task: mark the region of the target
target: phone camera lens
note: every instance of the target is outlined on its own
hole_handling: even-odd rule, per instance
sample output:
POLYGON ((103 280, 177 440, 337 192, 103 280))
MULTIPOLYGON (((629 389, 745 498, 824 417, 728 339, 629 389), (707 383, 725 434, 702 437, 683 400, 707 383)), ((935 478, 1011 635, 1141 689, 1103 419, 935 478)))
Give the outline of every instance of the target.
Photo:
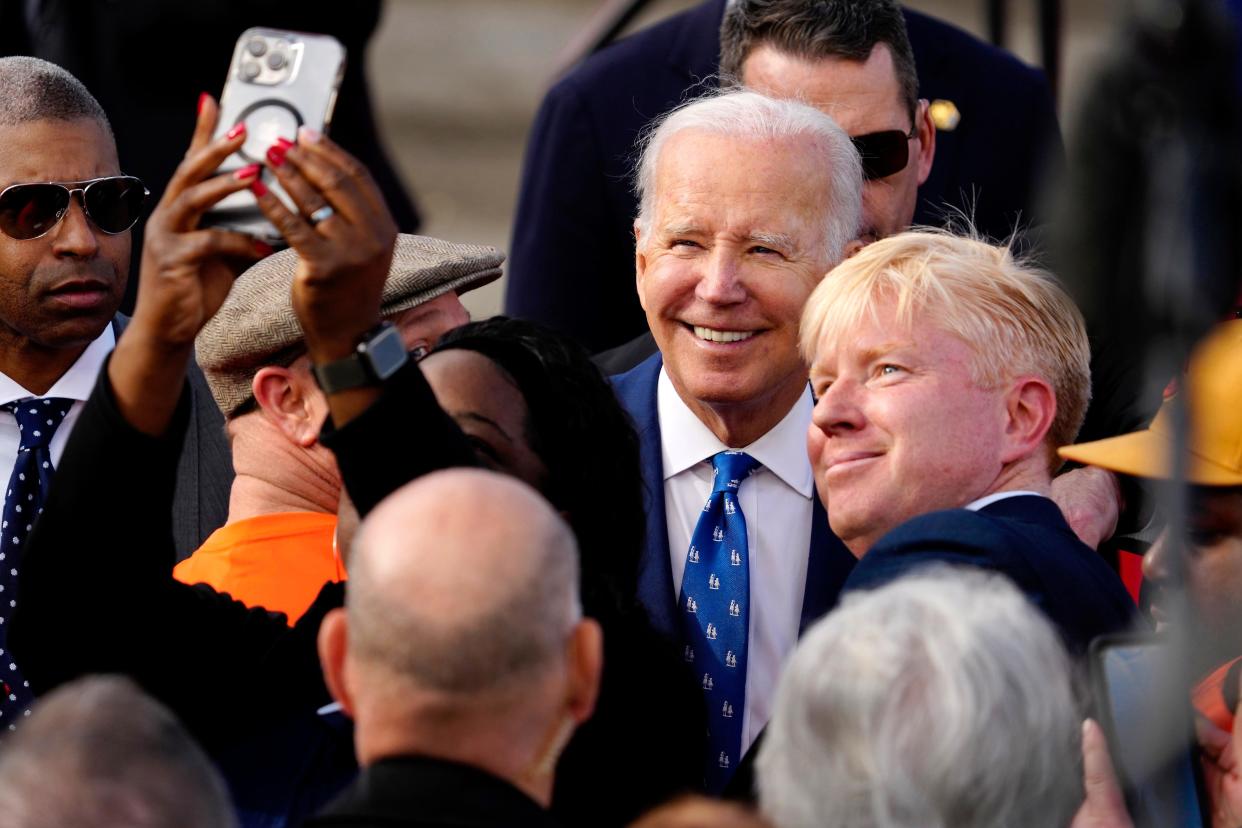
POLYGON ((286 56, 277 52, 273 52, 267 56, 267 64, 270 69, 274 70, 278 70, 284 67, 286 63, 286 56))
POLYGON ((256 61, 245 61, 240 68, 240 73, 244 80, 252 81, 257 78, 261 72, 261 66, 256 61))
POLYGON ((267 50, 267 43, 263 38, 255 37, 248 42, 247 49, 250 54, 257 58, 263 56, 267 50))

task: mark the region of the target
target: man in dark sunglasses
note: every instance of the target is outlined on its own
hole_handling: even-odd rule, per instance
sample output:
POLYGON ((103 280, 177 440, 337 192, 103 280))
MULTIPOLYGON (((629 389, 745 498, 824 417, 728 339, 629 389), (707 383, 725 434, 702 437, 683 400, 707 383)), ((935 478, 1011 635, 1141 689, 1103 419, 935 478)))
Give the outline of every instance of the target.
POLYGON ((918 98, 918 77, 902 11, 896 2, 871 3, 853 10, 813 15, 800 13, 801 1, 739 0, 726 10, 721 31, 721 73, 767 95, 802 100, 831 115, 853 140, 864 163, 863 241, 873 241, 909 228, 916 209, 919 187, 929 177, 934 159, 936 135, 928 101, 918 98))
MULTIPOLYGON (((16 577, 22 545, 81 408, 127 319, 118 315, 131 262, 131 230, 141 217, 149 194, 140 179, 124 174, 110 125, 99 103, 76 78, 53 64, 29 57, 0 57, 0 473, 7 482, 4 514, 0 523, 0 649, 5 622, 16 600, 6 578, 16 577)), ((187 556, 225 517, 232 475, 222 421, 200 375, 196 373, 195 437, 187 442, 176 511, 178 548, 187 556)), ((0 729, 8 725, 9 710, 2 702, 24 697, 6 672, 0 679, 9 685, 0 698, 0 729)))

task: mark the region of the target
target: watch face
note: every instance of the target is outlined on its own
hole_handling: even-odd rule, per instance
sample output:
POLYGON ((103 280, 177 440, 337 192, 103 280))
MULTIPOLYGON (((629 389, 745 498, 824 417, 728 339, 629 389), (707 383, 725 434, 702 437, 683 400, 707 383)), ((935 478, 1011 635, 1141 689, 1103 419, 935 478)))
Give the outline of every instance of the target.
POLYGON ((370 362, 377 379, 384 380, 391 376, 407 361, 408 355, 399 330, 395 327, 390 326, 385 328, 381 333, 370 341, 367 349, 370 362))

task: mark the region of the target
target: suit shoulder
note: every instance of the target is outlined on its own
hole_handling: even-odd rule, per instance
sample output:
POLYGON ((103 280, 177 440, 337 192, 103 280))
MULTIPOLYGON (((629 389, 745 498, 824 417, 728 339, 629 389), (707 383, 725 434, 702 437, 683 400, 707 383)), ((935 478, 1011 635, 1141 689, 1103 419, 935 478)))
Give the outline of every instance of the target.
POLYGON ((871 556, 875 551, 891 550, 896 551, 932 540, 944 542, 951 541, 965 545, 986 545, 998 535, 1008 534, 1011 530, 1006 522, 980 512, 966 509, 949 509, 919 515, 902 523, 883 536, 866 555, 871 556))
POLYGON ((635 408, 645 405, 647 400, 654 399, 656 385, 662 363, 661 355, 657 352, 627 371, 610 376, 608 380, 612 385, 616 394, 623 406, 632 413, 635 408))
POLYGON ((662 365, 661 355, 658 351, 650 355, 628 370, 608 376, 607 380, 616 387, 632 387, 639 384, 647 384, 656 381, 662 365))
POLYGON ((907 9, 906 16, 908 32, 921 76, 925 70, 935 74, 938 68, 952 67, 952 73, 969 77, 975 82, 986 79, 991 83, 1011 84, 1016 83, 1047 86, 1046 76, 1042 70, 1027 64, 1005 49, 995 46, 952 24, 924 14, 907 9))
POLYGON ((632 73, 637 69, 666 59, 669 48, 681 37, 695 10, 691 9, 677 14, 614 42, 584 59, 574 67, 551 88, 553 93, 570 89, 596 91, 615 82, 632 82, 632 73))

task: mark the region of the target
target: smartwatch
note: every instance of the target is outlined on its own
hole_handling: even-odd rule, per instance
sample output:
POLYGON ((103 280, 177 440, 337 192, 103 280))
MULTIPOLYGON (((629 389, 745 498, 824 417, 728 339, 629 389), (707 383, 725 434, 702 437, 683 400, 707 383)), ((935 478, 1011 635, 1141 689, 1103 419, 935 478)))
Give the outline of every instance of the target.
POLYGON ((325 394, 329 395, 359 387, 377 385, 395 374, 408 360, 408 354, 398 329, 389 322, 381 322, 378 326, 370 330, 357 345, 354 353, 342 359, 322 364, 312 364, 312 371, 318 385, 325 394))

